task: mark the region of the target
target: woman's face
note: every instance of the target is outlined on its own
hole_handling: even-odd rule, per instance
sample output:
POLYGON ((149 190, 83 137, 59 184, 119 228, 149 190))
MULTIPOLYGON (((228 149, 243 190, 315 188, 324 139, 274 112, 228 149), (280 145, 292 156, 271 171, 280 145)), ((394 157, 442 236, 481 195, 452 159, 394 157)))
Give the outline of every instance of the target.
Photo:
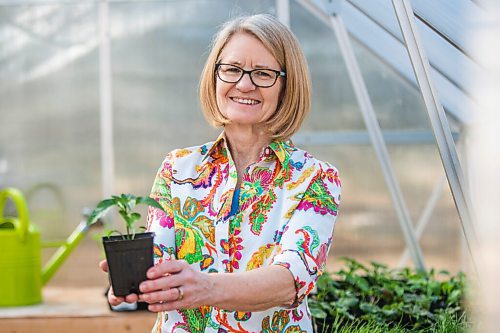
MULTIPOLYGON (((251 81, 249 75, 245 74, 238 83, 228 83, 221 80, 217 77, 216 82, 216 98, 218 107, 222 114, 231 121, 232 124, 245 125, 256 125, 264 122, 276 111, 282 85, 282 79, 278 78, 276 83, 271 87, 266 88, 256 87, 251 81)), ((237 33, 231 37, 222 51, 219 60, 220 63, 231 64, 235 65, 245 70, 262 69, 282 70, 276 60, 260 41, 251 35, 246 33, 237 33)))

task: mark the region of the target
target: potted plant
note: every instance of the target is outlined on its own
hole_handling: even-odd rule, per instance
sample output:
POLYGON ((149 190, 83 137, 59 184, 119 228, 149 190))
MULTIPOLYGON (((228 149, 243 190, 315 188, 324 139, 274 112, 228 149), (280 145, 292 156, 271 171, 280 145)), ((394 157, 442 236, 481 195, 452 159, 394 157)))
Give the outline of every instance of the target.
POLYGON ((111 236, 119 231, 112 231, 102 238, 103 244, 108 265, 108 271, 111 285, 116 296, 125 296, 132 293, 139 294, 139 284, 146 279, 146 272, 154 264, 153 259, 153 241, 154 233, 148 232, 144 232, 138 233, 135 226, 136 222, 140 220, 141 215, 133 210, 135 206, 141 204, 154 207, 164 211, 160 204, 153 199, 148 197, 137 197, 131 194, 122 194, 119 196, 113 196, 98 203, 96 207, 89 216, 87 222, 89 225, 94 223, 106 214, 111 208, 116 207, 125 224, 127 233, 111 236))

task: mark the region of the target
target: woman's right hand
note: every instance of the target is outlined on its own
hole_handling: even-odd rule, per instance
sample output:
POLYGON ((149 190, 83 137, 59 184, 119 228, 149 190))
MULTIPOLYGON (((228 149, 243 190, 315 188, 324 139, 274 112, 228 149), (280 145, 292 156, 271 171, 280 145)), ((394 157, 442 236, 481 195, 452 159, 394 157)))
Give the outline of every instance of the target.
MULTIPOLYGON (((138 302, 139 298, 137 294, 130 294, 124 297, 115 296, 113 292, 113 290, 111 286, 110 287, 107 295, 109 304, 113 306, 116 306, 124 302, 131 303, 138 302)), ((107 273, 108 271, 108 267, 107 262, 106 260, 102 260, 99 264, 100 267, 102 271, 107 273)))

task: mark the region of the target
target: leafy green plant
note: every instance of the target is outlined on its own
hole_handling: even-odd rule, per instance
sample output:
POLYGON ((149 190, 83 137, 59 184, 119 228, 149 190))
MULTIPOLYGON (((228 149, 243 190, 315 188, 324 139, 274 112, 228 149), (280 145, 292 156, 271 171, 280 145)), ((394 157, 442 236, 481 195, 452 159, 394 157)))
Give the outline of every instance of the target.
POLYGON ((117 207, 120 215, 124 220, 126 228, 126 234, 121 236, 125 239, 134 239, 136 234, 135 223, 141 218, 140 214, 134 211, 135 206, 141 204, 155 207, 163 211, 164 211, 163 207, 153 199, 148 197, 138 197, 131 194, 122 194, 118 196, 114 195, 111 198, 105 199, 99 202, 96 207, 88 217, 87 222, 89 225, 94 223, 101 218, 113 207, 117 207))
POLYGON ((359 320, 351 321, 337 317, 336 317, 334 322, 327 326, 323 325, 321 330, 318 330, 318 333, 464 333, 469 331, 470 325, 465 321, 465 316, 459 317, 459 318, 453 315, 445 315, 440 317, 436 323, 427 328, 405 328, 398 324, 388 325, 388 324, 359 320))
POLYGON ((428 272, 416 271, 406 268, 399 270, 391 270, 385 265, 373 261, 369 268, 352 259, 343 258, 346 267, 331 275, 323 274, 318 281, 317 288, 317 295, 311 299, 309 303, 312 314, 320 330, 328 326, 333 327, 335 322, 339 320, 354 323, 374 323, 393 328, 398 327, 406 329, 426 329, 435 325, 444 318, 460 318, 464 316, 463 301, 465 285, 465 277, 463 272, 451 277, 447 271, 440 271, 438 279, 434 270, 428 272))

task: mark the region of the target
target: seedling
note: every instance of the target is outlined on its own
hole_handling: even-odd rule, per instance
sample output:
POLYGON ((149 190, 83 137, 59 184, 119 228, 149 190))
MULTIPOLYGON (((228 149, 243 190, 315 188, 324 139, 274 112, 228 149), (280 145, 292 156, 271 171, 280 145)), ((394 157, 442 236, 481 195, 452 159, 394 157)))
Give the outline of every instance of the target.
POLYGON ((156 208, 165 211, 155 200, 148 197, 137 197, 131 194, 121 194, 101 201, 89 216, 87 223, 92 224, 102 217, 113 207, 117 207, 120 215, 125 223, 126 229, 126 234, 120 234, 120 236, 110 236, 116 231, 111 231, 108 235, 103 237, 102 240, 108 264, 109 276, 113 291, 116 296, 125 296, 132 293, 140 293, 139 284, 146 279, 146 272, 153 264, 153 245, 154 233, 149 232, 141 233, 137 233, 135 224, 140 220, 141 215, 133 210, 136 206, 142 204, 156 208))
MULTIPOLYGON (((141 216, 140 214, 134 211, 135 206, 142 204, 154 207, 163 211, 165 211, 160 204, 152 198, 146 197, 137 197, 131 194, 121 194, 120 196, 114 195, 107 199, 105 199, 98 203, 96 207, 90 215, 87 221, 89 225, 94 223, 99 219, 106 215, 107 212, 112 208, 116 206, 120 215, 124 220, 126 228, 126 234, 121 234, 124 239, 134 240, 136 233, 136 228, 135 226, 136 222, 140 220, 141 216)), ((108 234, 108 238, 114 232, 120 233, 118 231, 114 230, 108 234)))

